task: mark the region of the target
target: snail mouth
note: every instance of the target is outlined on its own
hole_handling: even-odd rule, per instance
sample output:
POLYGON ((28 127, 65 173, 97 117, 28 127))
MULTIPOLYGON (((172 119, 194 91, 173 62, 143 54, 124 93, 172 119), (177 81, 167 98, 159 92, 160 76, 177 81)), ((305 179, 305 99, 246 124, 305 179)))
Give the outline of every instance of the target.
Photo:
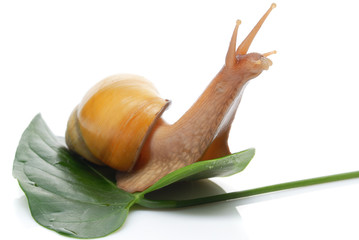
POLYGON ((262 57, 254 63, 262 66, 260 67, 264 70, 268 70, 271 65, 272 67, 272 61, 269 59, 263 56, 264 57, 262 57))
POLYGON ((275 50, 273 51, 262 54, 262 57, 254 63, 260 65, 261 65, 262 69, 264 70, 268 70, 271 65, 272 67, 272 61, 268 58, 267 57, 273 54, 274 54, 278 53, 275 50))

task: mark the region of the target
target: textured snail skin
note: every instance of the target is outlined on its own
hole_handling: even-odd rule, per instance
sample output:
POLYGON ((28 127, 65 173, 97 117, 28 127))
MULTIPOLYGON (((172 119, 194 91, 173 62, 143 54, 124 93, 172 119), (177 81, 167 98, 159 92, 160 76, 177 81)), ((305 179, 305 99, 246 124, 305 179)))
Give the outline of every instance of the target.
POLYGON ((263 70, 263 66, 259 65, 254 65, 254 62, 263 57, 260 53, 249 53, 236 65, 236 69, 224 67, 214 79, 192 107, 175 123, 171 125, 166 124, 163 120, 157 122, 150 135, 146 141, 142 150, 137 164, 131 173, 118 172, 117 177, 117 186, 130 192, 143 191, 164 176, 175 170, 193 163, 200 160, 212 159, 225 156, 230 154, 227 142, 230 129, 236 110, 241 98, 244 89, 249 80, 259 75, 263 70), (233 74, 240 73, 247 69, 251 65, 251 72, 246 72, 242 74, 233 74))
POLYGON ((118 170, 117 175, 117 186, 129 192, 143 191, 164 176, 175 170, 198 161, 217 158, 231 154, 227 144, 230 128, 247 82, 261 74, 263 70, 267 70, 273 63, 266 57, 276 52, 275 51, 264 54, 254 53, 247 53, 249 47, 260 27, 275 5, 273 4, 242 43, 236 49, 236 42, 238 27, 241 21, 237 21, 228 50, 224 66, 198 99, 192 106, 178 121, 171 125, 168 124, 160 117, 169 104, 168 100, 161 99, 152 84, 143 78, 135 75, 115 75, 100 82, 91 89, 72 113, 69 120, 66 135, 68 147, 88 160, 98 164, 104 164, 118 170))

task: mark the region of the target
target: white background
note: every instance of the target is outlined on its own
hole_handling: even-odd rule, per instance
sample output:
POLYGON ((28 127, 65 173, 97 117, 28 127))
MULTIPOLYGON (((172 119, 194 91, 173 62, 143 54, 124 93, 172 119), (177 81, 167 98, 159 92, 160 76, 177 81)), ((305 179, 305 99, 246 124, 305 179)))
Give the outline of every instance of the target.
MULTIPOLYGON (((223 65, 226 51, 237 18, 243 20, 239 30, 239 42, 246 35, 270 5, 272 1, 185 1, 66 1, 13 1, 0 1, 0 30, 1 132, 0 145, 2 162, 1 173, 1 233, 9 239, 22 239, 30 236, 39 239, 67 239, 38 225, 31 217, 25 197, 11 173, 13 159, 20 136, 33 117, 40 112, 54 133, 63 137, 68 116, 87 90, 99 80, 116 73, 133 73, 145 76, 157 86, 161 96, 173 100, 171 107, 163 117, 172 123, 187 110, 223 65)), ((245 92, 231 131, 230 146, 233 153, 254 146, 257 150, 256 156, 246 170, 236 176, 213 180, 226 191, 237 191, 277 183, 343 172, 359 170, 359 113, 358 30, 359 17, 357 1, 280 1, 257 36, 249 51, 263 52, 277 50, 279 54, 271 56, 273 66, 249 84, 245 92)), ((146 210, 138 208, 131 212, 122 229, 103 239, 136 239, 145 233, 146 239, 277 239, 359 239, 358 223, 359 207, 359 179, 344 182, 231 202, 177 210, 146 210)))

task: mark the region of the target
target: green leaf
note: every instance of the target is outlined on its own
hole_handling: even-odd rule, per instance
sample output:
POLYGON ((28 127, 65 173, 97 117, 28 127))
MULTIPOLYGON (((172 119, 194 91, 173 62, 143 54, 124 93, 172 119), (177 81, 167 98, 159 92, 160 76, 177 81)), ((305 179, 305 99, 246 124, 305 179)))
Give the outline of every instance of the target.
POLYGON ((216 177, 223 177, 232 175, 241 172, 249 163, 253 157, 255 153, 255 149, 249 149, 244 151, 227 156, 217 159, 198 162, 192 164, 177 170, 167 175, 158 181, 153 185, 143 192, 142 191, 142 195, 153 191, 166 186, 175 182, 182 181, 196 180, 200 179, 216 177))
MULTIPOLYGON (((130 194, 118 188, 109 176, 108 171, 104 172, 78 156, 69 152, 65 146, 62 138, 54 136, 41 117, 37 115, 24 132, 19 144, 14 161, 13 174, 18 180, 20 185, 27 197, 31 213, 34 219, 40 224, 63 235, 80 238, 93 238, 107 235, 121 227, 124 222, 131 207, 135 204, 151 207, 175 207, 182 206, 173 201, 169 205, 167 200, 154 203, 145 198, 145 194, 178 181, 190 180, 220 176, 227 176, 242 171, 247 165, 254 155, 254 148, 229 156, 214 160, 198 162, 170 173, 142 193, 130 194)), ((204 203, 207 201, 197 200, 196 205, 204 203)))
POLYGON ((74 158, 51 132, 42 119, 40 115, 37 115, 25 131, 19 144, 15 158, 14 165, 13 174, 18 180, 28 199, 29 205, 32 215, 37 222, 45 227, 56 231, 61 234, 73 237, 84 238, 90 238, 104 236, 118 229, 125 221, 129 209, 134 202, 135 198, 134 196, 118 188, 112 182, 105 178, 87 163, 83 161, 74 158))
POLYGON ((131 194, 117 188, 112 179, 112 170, 97 167, 68 151, 64 144, 63 138, 55 137, 46 125, 41 116, 37 115, 24 132, 19 144, 14 161, 13 174, 18 180, 20 185, 27 197, 31 213, 35 220, 40 224, 63 235, 80 238, 93 238, 105 236, 116 230, 122 226, 128 214, 130 208, 135 204, 150 208, 166 208, 183 207, 241 198, 306 186, 356 178, 359 178, 359 171, 320 177, 272 185, 254 189, 184 200, 152 200, 146 198, 146 194, 176 182, 219 176, 228 176, 242 171, 248 164, 254 155, 254 148, 218 159, 198 162, 177 170, 167 175, 143 192, 131 194))

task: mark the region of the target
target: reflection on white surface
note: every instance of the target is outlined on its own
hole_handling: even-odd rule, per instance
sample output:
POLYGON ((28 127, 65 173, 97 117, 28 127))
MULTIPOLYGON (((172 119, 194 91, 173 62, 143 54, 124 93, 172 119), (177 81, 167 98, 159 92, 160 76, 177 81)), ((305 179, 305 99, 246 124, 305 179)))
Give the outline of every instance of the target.
MULTIPOLYGON (((227 239, 263 239, 268 237, 275 239, 356 239, 358 208, 353 208, 359 200, 359 194, 356 190, 359 186, 359 180, 348 180, 343 182, 332 183, 269 194, 237 200, 188 208, 153 210, 135 206, 131 211, 123 227, 118 231, 105 238, 107 239, 132 238, 137 235, 147 236, 151 239, 175 239, 192 238, 200 239, 204 236, 208 239, 217 239, 225 237, 227 239)), ((32 235, 50 237, 56 239, 65 239, 53 232, 40 227, 33 221, 28 213, 26 197, 22 196, 13 202, 18 224, 22 224, 22 231, 32 235)), ((182 197, 191 198, 210 193, 213 194, 223 192, 217 185, 216 191, 212 191, 214 184, 203 183, 189 183, 194 187, 207 185, 207 190, 203 190, 200 194, 192 192, 182 197)), ((176 188, 187 187, 185 184, 176 188)), ((178 191, 186 193, 182 188, 178 191)), ((163 193, 158 197, 167 195, 163 193)), ((178 195, 172 198, 177 199, 178 195)))

